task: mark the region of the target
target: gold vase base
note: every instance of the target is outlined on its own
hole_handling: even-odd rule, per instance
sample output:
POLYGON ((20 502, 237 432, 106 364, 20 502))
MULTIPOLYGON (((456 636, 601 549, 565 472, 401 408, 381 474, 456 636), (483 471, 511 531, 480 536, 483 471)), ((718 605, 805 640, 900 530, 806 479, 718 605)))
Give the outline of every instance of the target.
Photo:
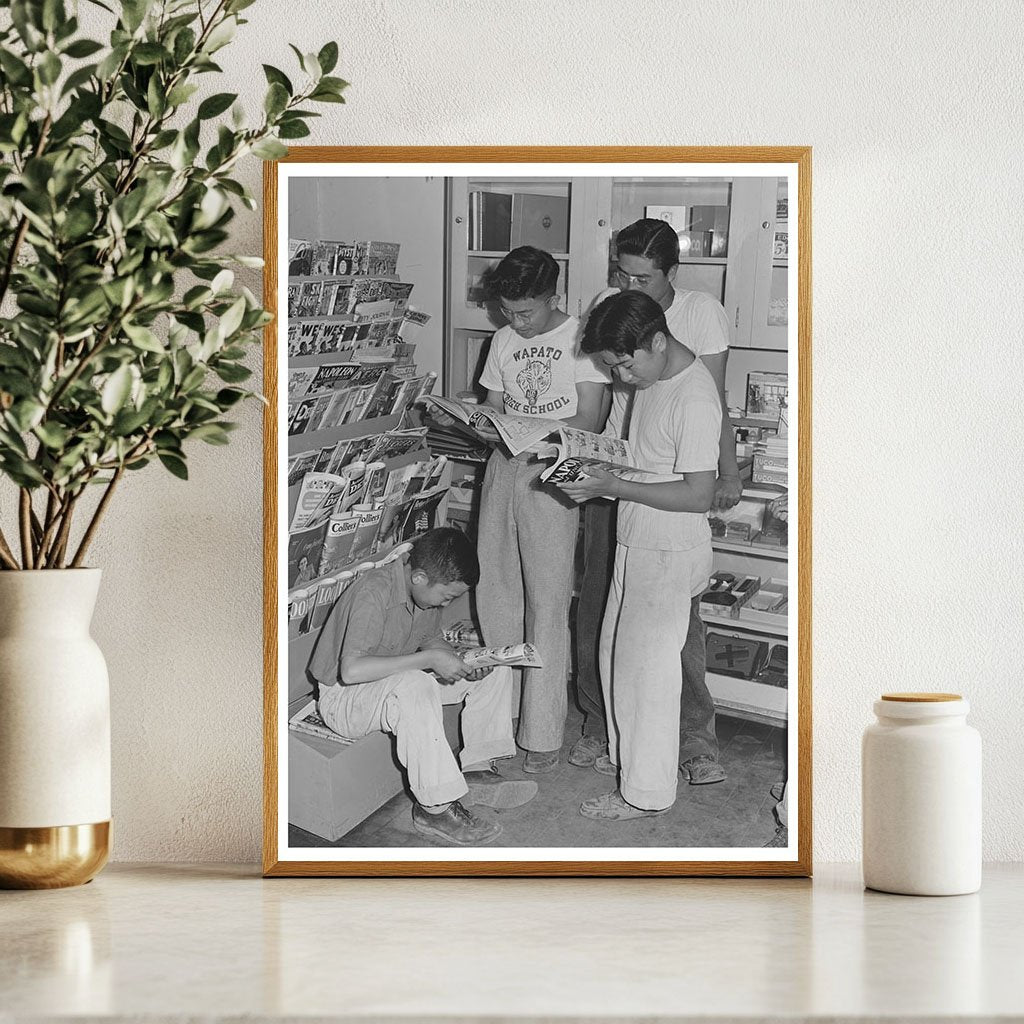
POLYGON ((0 826, 0 889, 42 889, 68 887, 84 884, 96 876, 108 861, 110 850, 111 821, 79 825, 17 828, 0 826))

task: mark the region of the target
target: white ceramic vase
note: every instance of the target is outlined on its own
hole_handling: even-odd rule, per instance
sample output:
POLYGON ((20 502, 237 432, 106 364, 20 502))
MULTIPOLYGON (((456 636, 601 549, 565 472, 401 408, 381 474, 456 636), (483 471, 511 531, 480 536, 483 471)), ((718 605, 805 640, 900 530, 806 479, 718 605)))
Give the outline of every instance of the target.
POLYGON ((89 630, 101 578, 99 569, 0 571, 0 888, 50 888, 80 884, 97 875, 109 857, 111 812, 109 687, 105 661, 89 630))

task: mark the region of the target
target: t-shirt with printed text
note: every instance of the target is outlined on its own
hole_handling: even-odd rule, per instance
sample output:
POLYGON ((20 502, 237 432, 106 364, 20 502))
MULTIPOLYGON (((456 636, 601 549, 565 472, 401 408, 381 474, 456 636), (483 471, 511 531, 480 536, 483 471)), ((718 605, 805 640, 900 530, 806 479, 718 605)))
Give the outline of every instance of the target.
POLYGON ((564 323, 546 333, 527 339, 521 337, 509 326, 501 327, 493 336, 485 365, 479 379, 480 386, 504 394, 504 411, 511 415, 546 417, 556 419, 567 419, 577 412, 577 382, 608 384, 607 378, 578 347, 579 321, 569 316, 564 323))

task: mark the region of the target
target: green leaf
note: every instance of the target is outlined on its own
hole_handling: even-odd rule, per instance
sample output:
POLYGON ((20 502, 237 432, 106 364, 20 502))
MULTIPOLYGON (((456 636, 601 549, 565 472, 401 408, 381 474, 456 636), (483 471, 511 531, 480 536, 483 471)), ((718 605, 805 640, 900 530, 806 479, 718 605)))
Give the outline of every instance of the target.
POLYGON ((241 325, 242 318, 246 311, 246 302, 244 297, 239 297, 220 318, 217 331, 221 339, 225 339, 231 336, 241 325))
POLYGON ((66 56, 77 59, 86 58, 104 49, 104 45, 96 41, 88 39, 78 39, 73 42, 67 47, 63 51, 66 56))
POLYGON ((58 451, 63 448, 71 434, 67 429, 53 422, 40 422, 34 429, 35 436, 48 448, 58 451))
POLYGON ((87 84, 96 73, 97 68, 95 64, 90 64, 78 69, 71 74, 65 81, 61 91, 62 97, 76 90, 80 89, 83 85, 87 84))
POLYGON ((132 35, 141 25, 152 0, 122 0, 121 4, 122 10, 122 20, 128 32, 132 35))
POLYGON ((269 84, 281 84, 287 91, 290 96, 294 95, 294 89, 291 82, 285 74, 277 68, 270 65, 264 64, 263 69, 266 77, 269 84))
POLYGON ((15 401, 7 412, 7 415, 21 433, 25 433, 33 429, 41 422, 46 410, 45 406, 34 399, 26 397, 15 401))
POLYGON ((324 45, 321 49, 318 55, 318 60, 321 70, 324 75, 329 75, 334 69, 337 64, 339 53, 338 43, 331 41, 324 45))
POLYGON ((115 417, 111 428, 114 435, 120 437, 130 436, 138 432, 148 421, 153 411, 149 408, 144 408, 140 410, 122 409, 115 417))
POLYGON ((177 456, 165 453, 159 453, 158 458, 165 468, 175 476, 183 480, 188 480, 188 473, 185 461, 177 456))
POLYGON ((173 52, 175 64, 179 67, 185 63, 195 47, 196 37, 194 31, 186 27, 175 36, 173 44, 173 52))
POLYGON ((143 66, 155 65, 165 61, 171 62, 171 55, 161 44, 150 42, 138 43, 130 52, 132 60, 136 65, 143 66))
POLYGON ((346 101, 342 96, 332 91, 319 88, 310 95, 309 99, 321 103, 331 103, 344 104, 346 101))
POLYGON ((126 323, 122 325, 123 331, 141 351, 163 354, 166 350, 164 344, 150 329, 142 325, 126 323))
POLYGON ((131 368, 127 365, 122 365, 119 369, 112 373, 104 385, 101 394, 101 407, 106 414, 112 415, 118 411, 127 399, 131 390, 132 380, 131 368))
POLYGON ((310 135, 310 130, 302 121, 292 121, 280 125, 277 132, 279 139, 294 139, 306 137, 310 135))
POLYGON ((231 42, 234 37, 237 27, 237 20, 232 15, 217 24, 207 37, 202 48, 204 53, 211 54, 231 42))
POLYGON ((242 365, 234 363, 223 363, 218 365, 214 368, 216 373, 221 379, 227 383, 240 383, 248 378, 252 375, 250 370, 246 367, 242 365))
POLYGON ((224 446, 229 444, 230 440, 228 434, 221 425, 214 423, 208 423, 200 426, 189 433, 188 438, 202 440, 211 445, 224 446))
POLYGON ((264 109, 267 113, 268 117, 272 119, 285 110, 290 99, 290 95, 287 89, 282 85, 275 82, 270 85, 264 101, 264 109))
POLYGON ((32 75, 29 67, 4 45, 0 49, 0 67, 8 79, 11 85, 19 87, 30 85, 32 80, 32 75))
POLYGON ((265 160, 277 160, 287 156, 288 148, 276 140, 269 138, 265 138, 258 141, 252 148, 252 154, 265 160))
POLYGON ((176 107, 186 102, 200 89, 198 84, 185 82, 178 85, 171 89, 167 96, 167 102, 169 106, 176 107))
POLYGON ((200 104, 198 110, 198 116, 201 121, 216 117, 228 109, 237 98, 237 93, 217 93, 203 100, 200 104))
POLYGON ((325 76, 320 80, 318 90, 327 89, 340 93, 349 86, 349 82, 337 77, 325 76))
POLYGON ((60 76, 62 68, 61 62, 59 56, 53 52, 46 52, 37 65, 37 70, 43 84, 49 86, 55 84, 58 80, 60 76))

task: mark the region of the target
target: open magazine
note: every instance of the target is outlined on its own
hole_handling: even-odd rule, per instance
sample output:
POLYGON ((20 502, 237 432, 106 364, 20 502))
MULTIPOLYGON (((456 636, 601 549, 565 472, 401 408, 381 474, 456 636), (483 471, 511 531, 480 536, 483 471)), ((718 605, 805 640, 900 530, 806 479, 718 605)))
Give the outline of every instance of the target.
POLYGON ((485 667, 507 666, 514 667, 542 667, 543 664, 536 647, 532 642, 507 645, 476 648, 462 652, 461 656, 464 662, 474 670, 485 667))
POLYGON ((458 422, 466 425, 472 430, 485 423, 491 424, 513 456, 532 449, 551 434, 560 429, 561 421, 538 417, 509 416, 487 406, 474 404, 439 396, 425 395, 417 400, 429 409, 437 410, 458 422))
POLYGON ((541 459, 553 459, 557 460, 541 474, 540 480, 556 485, 574 482, 587 476, 589 469, 599 468, 612 472, 630 471, 643 473, 633 465, 634 455, 627 440, 564 426, 558 429, 559 438, 557 442, 539 445, 534 449, 541 459))

